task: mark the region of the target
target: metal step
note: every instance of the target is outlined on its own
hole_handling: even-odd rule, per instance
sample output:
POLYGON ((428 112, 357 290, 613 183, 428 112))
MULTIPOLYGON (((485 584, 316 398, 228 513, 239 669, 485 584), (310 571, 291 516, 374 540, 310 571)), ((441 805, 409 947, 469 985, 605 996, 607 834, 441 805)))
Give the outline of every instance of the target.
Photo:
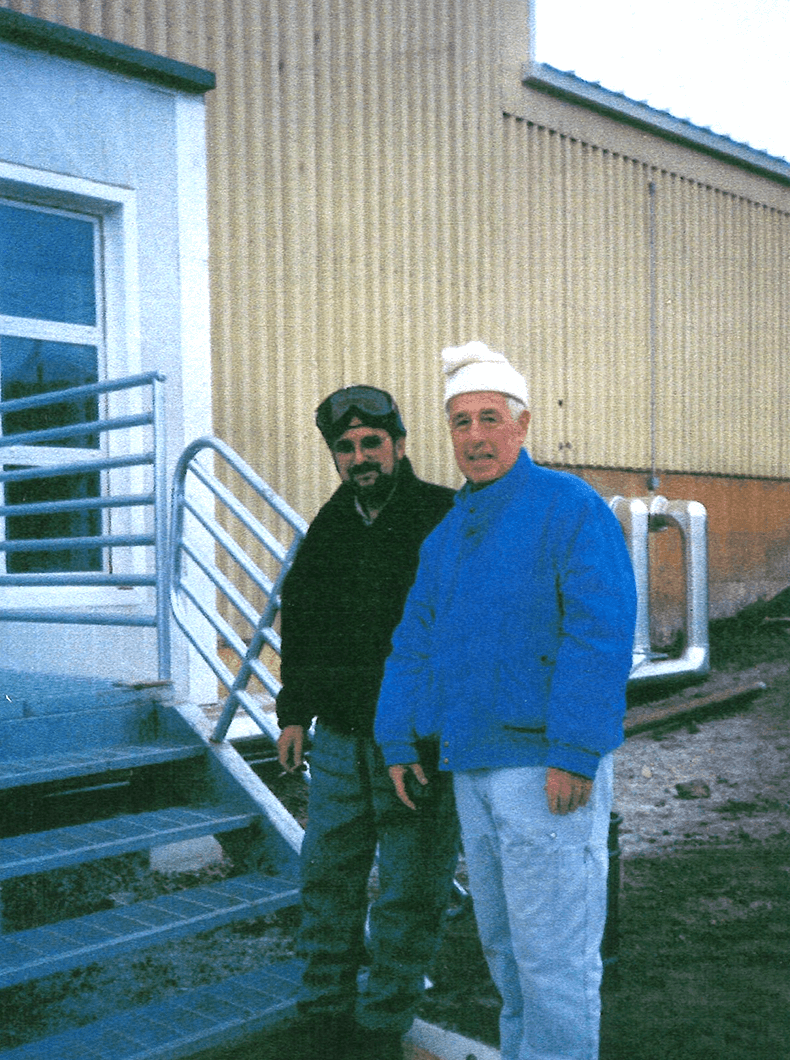
POLYGON ((88 776, 119 770, 201 757, 205 751, 198 743, 185 743, 169 740, 160 742, 119 745, 104 747, 87 747, 80 751, 69 750, 67 745, 55 755, 38 755, 0 760, 0 790, 77 777, 88 776))
POLYGON ((133 686, 108 679, 51 673, 39 674, 0 669, 0 718, 6 720, 65 713, 90 712, 100 709, 149 702, 155 697, 162 698, 168 694, 168 684, 161 682, 150 682, 144 685, 133 686))
POLYGON ((238 920, 257 917, 296 904, 298 900, 298 885, 291 881, 252 873, 209 885, 192 888, 123 907, 27 930, 0 937, 0 989, 95 962, 108 960, 120 954, 225 925, 238 920))
POLYGON ((11 718, 0 721, 0 789, 35 784, 199 756, 204 749, 203 743, 174 709, 151 703, 124 703, 91 711, 51 714, 44 717, 11 718))
POLYGON ((300 972, 298 961, 288 961, 226 979, 148 1006, 115 1013, 111 1018, 71 1030, 0 1053, 0 1060, 177 1060, 220 1045, 229 1046, 281 1023, 294 1014, 296 993, 300 972))
POLYGON ((257 814, 222 807, 174 808, 120 816, 96 822, 23 835, 0 840, 0 881, 31 874, 45 872, 116 855, 246 827, 257 819, 257 814))

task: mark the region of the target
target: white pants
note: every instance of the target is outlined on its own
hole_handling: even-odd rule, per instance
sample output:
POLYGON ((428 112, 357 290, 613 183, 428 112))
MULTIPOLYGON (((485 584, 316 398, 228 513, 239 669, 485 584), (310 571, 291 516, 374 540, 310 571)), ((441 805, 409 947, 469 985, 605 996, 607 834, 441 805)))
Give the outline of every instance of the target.
POLYGON ((502 1060, 595 1060, 598 1056, 602 965, 600 949, 606 916, 607 845, 612 798, 613 764, 611 754, 601 761, 588 805, 565 817, 549 813, 545 790, 545 767, 522 767, 454 773, 456 798, 475 913, 485 956, 503 1002, 500 1020, 502 1060))

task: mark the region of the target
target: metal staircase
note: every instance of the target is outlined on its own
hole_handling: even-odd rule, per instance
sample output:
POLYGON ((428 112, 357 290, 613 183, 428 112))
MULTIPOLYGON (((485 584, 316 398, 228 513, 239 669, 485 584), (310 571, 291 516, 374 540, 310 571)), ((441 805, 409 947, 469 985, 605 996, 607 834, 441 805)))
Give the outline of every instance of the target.
MULTIPOLYGON (((287 814, 231 744, 214 745, 197 708, 164 703, 160 694, 107 688, 104 706, 96 707, 90 694, 81 709, 57 710, 57 701, 46 697, 24 716, 0 722, 0 785, 6 808, 0 845, 0 882, 29 877, 122 854, 212 835, 230 851, 235 864, 232 874, 222 880, 67 919, 59 919, 57 909, 38 925, 0 935, 0 1013, 9 988, 98 963, 176 939, 270 914, 298 901, 296 852, 270 821, 268 813, 287 814), (89 791, 94 813, 85 821, 84 796, 89 791), (66 822, 50 828, 53 818, 66 822)), ((95 1024, 70 1028, 51 1036, 0 1052, 3 1060, 170 1057, 187 1056, 215 1044, 226 1043, 281 1021, 291 1010, 298 970, 288 964, 263 968, 228 981, 181 992, 145 1007, 118 1012, 95 1024)), ((2 686, 13 698, 15 674, 1 673, 2 686)))
MULTIPOLYGON (((264 646, 275 652, 280 645, 272 624, 279 603, 278 588, 306 526, 237 457, 214 439, 189 448, 175 491, 173 605, 178 623, 230 692, 218 728, 197 705, 171 701, 167 632, 161 614, 136 623, 158 626, 161 680, 142 686, 120 686, 108 681, 0 670, 0 1056, 4 1060, 134 1060, 185 1057, 282 1025, 292 1014, 299 969, 293 959, 268 964, 187 990, 174 985, 144 1006, 119 1007, 88 1024, 76 1004, 72 1023, 36 1038, 35 1017, 6 1019, 28 989, 44 992, 55 982, 68 994, 68 978, 91 968, 109 968, 139 953, 142 959, 161 945, 267 916, 298 902, 297 873, 302 829, 226 735, 238 707, 257 725, 273 759, 277 725, 263 702, 277 692, 277 681, 258 658, 264 646), (88 910, 34 902, 46 876, 204 836, 214 836, 224 851, 223 872, 175 891, 176 883, 146 899, 88 910), (284 547, 213 474, 213 462, 226 458, 259 496, 285 513, 291 541, 284 547), (254 581, 253 602, 237 589, 218 556, 223 550, 254 581), (227 529, 217 508, 227 504, 244 527, 241 545, 227 529), (217 632, 239 659, 231 667, 217 649, 217 632), (210 462, 198 467, 193 457, 208 446, 210 462), (246 690, 251 678, 263 683, 264 696, 246 690), (14 916, 1 903, 13 892, 14 916), (199 478, 197 497, 184 478, 199 478), (33 909, 18 915, 28 893, 33 909)), ((156 559, 138 562, 159 603, 168 596, 171 568, 161 543, 161 489, 125 501, 154 506, 149 521, 159 532, 115 539, 105 532, 82 541, 69 538, 70 548, 154 547, 156 559)), ((58 584, 82 584, 113 576, 86 572, 55 576, 58 584)), ((63 548, 63 541, 27 537, 27 551, 63 548)), ((157 448, 163 445, 156 407, 150 417, 157 448)), ((17 610, 0 618, 35 621, 37 617, 17 610)), ((113 505, 106 491, 94 499, 96 507, 113 505)), ((54 576, 44 573, 22 581, 44 584, 54 576)), ((0 576, 0 584, 20 584, 17 574, 0 576)), ((157 466, 157 457, 146 452, 145 463, 157 466)), ((74 623, 74 613, 65 611, 61 620, 74 623)))

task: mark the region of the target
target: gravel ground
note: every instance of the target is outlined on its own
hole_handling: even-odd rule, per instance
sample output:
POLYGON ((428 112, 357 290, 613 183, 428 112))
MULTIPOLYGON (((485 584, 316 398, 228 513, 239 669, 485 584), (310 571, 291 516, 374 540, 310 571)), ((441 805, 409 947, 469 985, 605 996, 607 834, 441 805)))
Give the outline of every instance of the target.
POLYGON ((620 845, 624 858, 673 850, 689 845, 745 835, 752 839, 763 839, 787 828, 790 763, 790 736, 785 709, 790 663, 772 660, 735 673, 714 673, 701 688, 685 691, 665 700, 666 705, 686 702, 691 708, 696 701, 718 692, 723 695, 762 681, 767 689, 747 703, 736 701, 730 713, 726 699, 716 707, 720 715, 697 719, 692 715, 671 727, 633 735, 616 753, 615 809, 624 817, 620 832, 620 845))

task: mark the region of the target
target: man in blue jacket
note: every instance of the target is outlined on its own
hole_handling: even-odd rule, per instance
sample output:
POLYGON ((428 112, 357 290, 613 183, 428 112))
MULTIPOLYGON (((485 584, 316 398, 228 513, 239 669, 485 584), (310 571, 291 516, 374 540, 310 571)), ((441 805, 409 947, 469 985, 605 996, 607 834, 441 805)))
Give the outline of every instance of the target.
POLYGON ((400 799, 409 807, 414 785, 430 786, 414 751, 417 740, 434 733, 441 739, 440 768, 452 771, 468 872, 483 949, 502 1000, 500 1027, 502 1060, 595 1060, 598 1054, 601 966, 600 948, 606 913, 607 838, 612 796, 612 752, 622 741, 626 683, 632 659, 636 598, 632 568, 619 524, 602 498, 578 477, 536 466, 523 448, 530 420, 526 382, 501 354, 475 342, 442 351, 446 378, 445 403, 456 461, 467 481, 448 516, 424 541, 418 573, 393 640, 378 703, 376 734, 400 799))

